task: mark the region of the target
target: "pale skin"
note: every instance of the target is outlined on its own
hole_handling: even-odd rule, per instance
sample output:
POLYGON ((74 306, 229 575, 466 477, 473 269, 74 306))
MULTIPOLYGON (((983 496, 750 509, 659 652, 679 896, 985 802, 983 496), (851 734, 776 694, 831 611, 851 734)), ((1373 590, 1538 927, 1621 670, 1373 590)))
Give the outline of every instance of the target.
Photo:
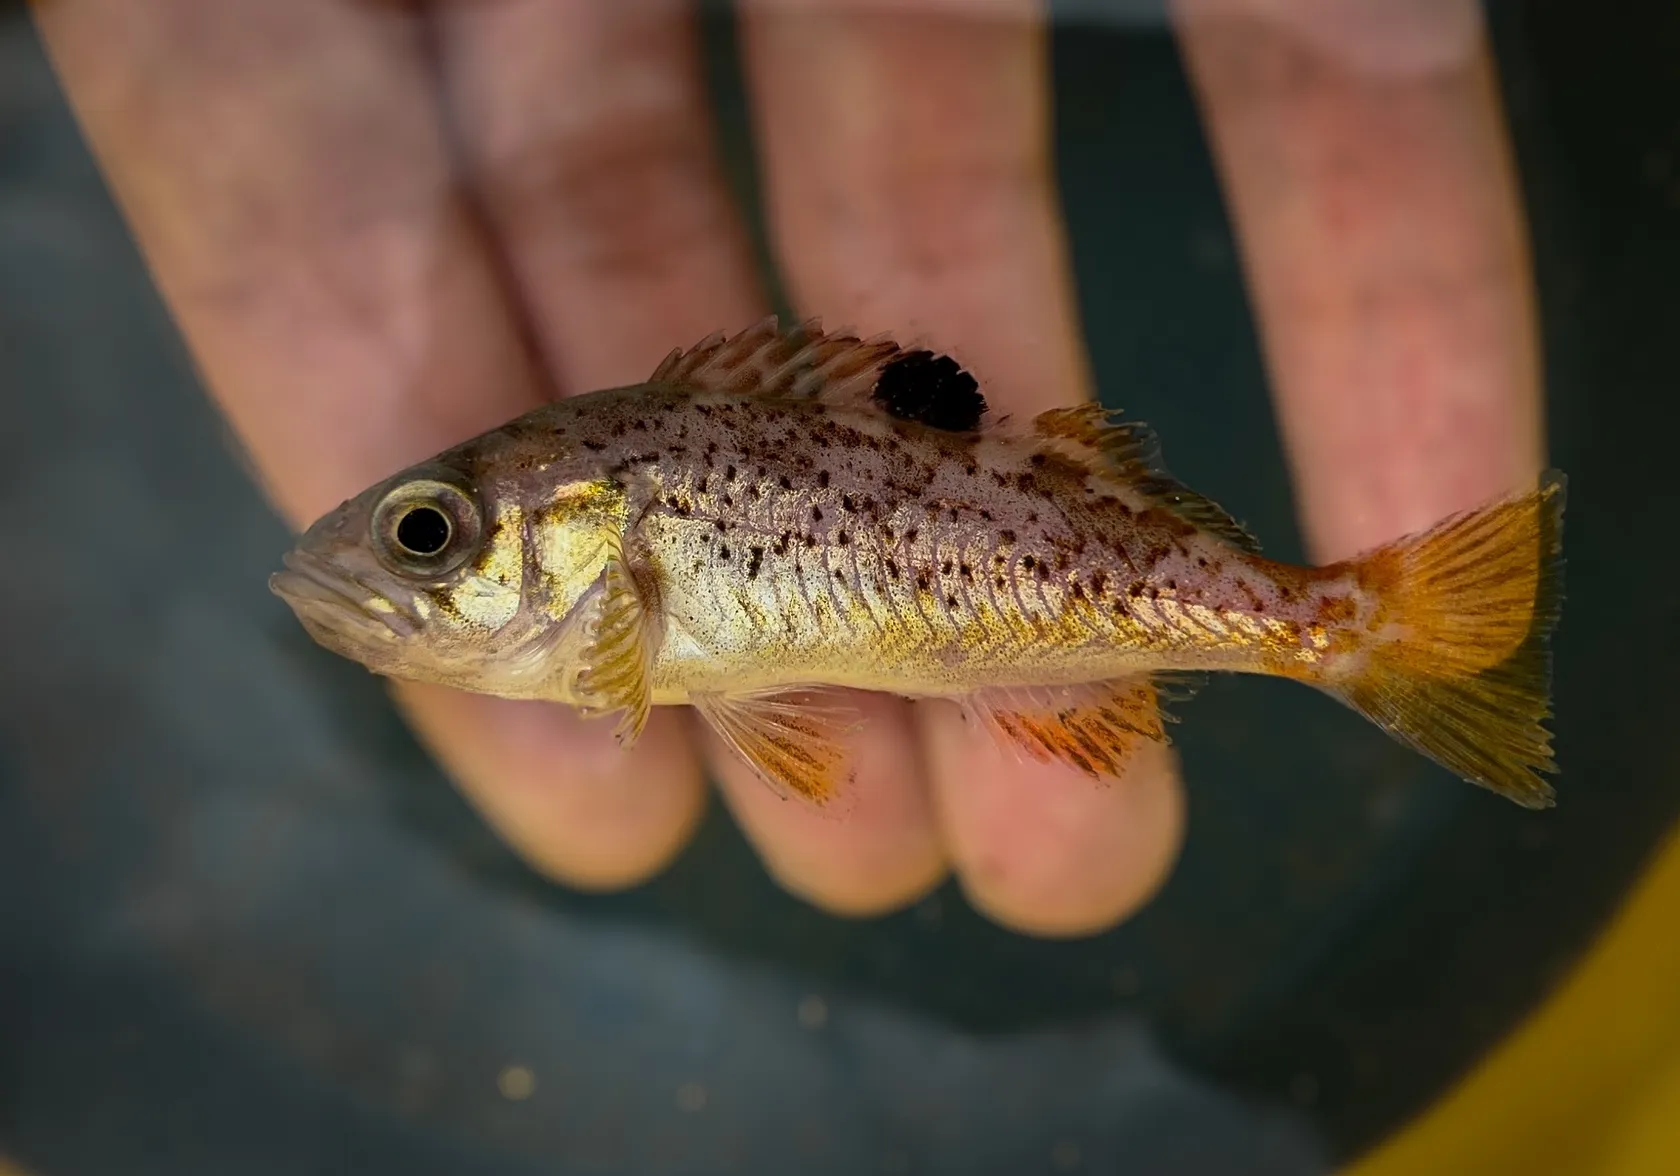
MULTIPOLYGON (((714 160, 689 9, 671 0, 461 0, 416 10, 369 0, 43 0, 36 14, 61 80, 217 403, 232 423, 278 510, 300 527, 374 481, 554 396, 642 380, 671 348, 756 322, 767 310, 744 231, 714 160)), ((1529 263, 1504 126, 1472 0, 1201 1, 1175 7, 1177 33, 1230 203, 1312 555, 1338 559, 1533 481, 1541 460, 1540 391, 1529 263)), ((999 412, 1029 414, 1091 394, 1049 159, 1045 34, 1025 0, 788 0, 747 6, 739 21, 774 245, 800 311, 867 332, 915 333, 962 356, 999 412)), ((659 708, 632 752, 563 708, 401 685, 395 695, 417 732, 490 823, 538 868, 567 885, 610 890, 648 878, 683 848, 702 811, 709 774, 778 881, 823 908, 860 915, 901 907, 954 873, 975 905, 1006 926, 1040 935, 1090 933, 1119 923, 1158 890, 1185 835, 1182 787, 1171 752, 1152 748, 1123 780, 1104 788, 1068 768, 1021 762, 966 727, 956 707, 864 697, 855 803, 839 823, 773 795, 680 708, 659 708)))

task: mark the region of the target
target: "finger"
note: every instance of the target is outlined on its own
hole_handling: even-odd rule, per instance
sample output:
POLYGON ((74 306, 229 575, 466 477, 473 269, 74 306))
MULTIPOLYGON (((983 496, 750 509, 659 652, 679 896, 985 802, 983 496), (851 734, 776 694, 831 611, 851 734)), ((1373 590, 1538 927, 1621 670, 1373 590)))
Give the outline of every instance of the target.
POLYGON ((496 422, 533 401, 520 352, 509 343, 504 310, 470 224, 453 197, 443 146, 431 119, 412 21, 333 0, 274 6, 251 0, 212 6, 172 0, 136 5, 114 0, 54 0, 35 9, 47 49, 84 130, 209 384, 291 521, 308 521, 372 479, 437 444, 496 422))
MULTIPOLYGON (((870 332, 885 331, 953 351, 976 373, 997 413, 1027 415, 1089 395, 1048 149, 1045 49, 1038 13, 1027 1, 946 6, 936 13, 847 6, 844 0, 809 0, 795 10, 766 7, 743 18, 749 70, 755 88, 772 223, 793 293, 801 307, 870 332)), ((919 707, 943 836, 964 888, 977 905, 1011 927, 1043 933, 1077 933, 1109 925, 1136 908, 1157 886, 1178 845, 1182 820, 1178 784, 1168 756, 1152 753, 1112 787, 1099 787, 1069 769, 1021 765, 985 738, 975 738, 949 706, 919 707)))
POLYGON ((416 726, 430 751, 459 779, 483 782, 469 793, 477 808, 507 843, 543 873, 581 889, 611 890, 634 884, 660 869, 687 843, 704 812, 704 787, 698 776, 690 740, 679 715, 656 710, 637 745, 628 753, 595 722, 548 703, 514 702, 432 688, 403 687, 396 700, 416 726), (478 752, 487 725, 498 738, 493 759, 478 752))
MULTIPOLYGON (((504 0, 492 5, 461 4, 442 9, 443 60, 461 131, 488 214, 499 227, 509 263, 535 312, 535 328, 565 387, 577 391, 645 378, 670 347, 688 345, 719 329, 741 329, 766 312, 746 234, 715 159, 691 6, 674 0, 504 0)), ((916 783, 915 748, 902 719, 887 713, 871 724, 857 752, 860 782, 841 821, 778 798, 716 737, 704 735, 708 756, 735 813, 773 874, 789 889, 829 909, 857 914, 895 905, 933 885, 942 871, 932 819, 916 783)))
POLYGON ((752 833, 767 867, 784 888, 841 915, 866 916, 898 908, 932 890, 945 876, 946 866, 922 773, 916 733, 903 703, 887 696, 852 692, 836 692, 863 720, 850 748, 854 778, 849 792, 830 813, 774 794, 712 735, 724 798, 742 825, 752 833))
POLYGON ((1321 0, 1298 11, 1250 0, 1180 4, 1179 33, 1233 211, 1307 534, 1318 558, 1341 558, 1523 485, 1536 474, 1542 448, 1538 363, 1531 278, 1510 155, 1475 0, 1408 0, 1391 6, 1321 0))
POLYGON ((999 923, 1043 935, 1082 935, 1108 927, 1141 906, 1164 883, 1182 842, 1185 813, 1177 757, 1167 744, 1147 743, 1138 747, 1122 781, 1099 784, 1078 772, 1016 756, 966 725, 954 708, 940 707, 927 718, 928 741, 936 760, 972 774, 950 779, 963 790, 961 802, 947 798, 949 836, 967 849, 959 859, 965 889, 976 906, 999 923), (1069 875, 1068 860, 1084 865, 1081 876, 1069 875), (1023 834, 1032 837, 1034 853, 1021 851, 1023 834))
POLYGON ((455 1, 438 9, 440 59, 464 155, 506 261, 530 310, 533 328, 564 392, 578 393, 645 379, 672 348, 691 344, 720 329, 739 330, 767 312, 748 238, 716 156, 693 11, 685 0, 498 0, 490 4, 455 1))
MULTIPOLYGON (((534 405, 537 389, 492 264, 452 179, 415 22, 400 12, 335 0, 230 0, 207 6, 192 0, 57 0, 36 9, 48 51, 196 359, 278 504, 295 524, 305 522, 380 477, 534 405)), ((668 720, 629 757, 589 760, 596 797, 588 823, 557 820, 552 794, 581 786, 573 766, 601 735, 509 705, 437 690, 403 687, 422 734, 489 818, 552 871, 575 880, 607 883, 644 875, 672 852, 701 804, 698 777, 668 720), (616 846, 617 858, 602 861, 601 844, 616 846)))

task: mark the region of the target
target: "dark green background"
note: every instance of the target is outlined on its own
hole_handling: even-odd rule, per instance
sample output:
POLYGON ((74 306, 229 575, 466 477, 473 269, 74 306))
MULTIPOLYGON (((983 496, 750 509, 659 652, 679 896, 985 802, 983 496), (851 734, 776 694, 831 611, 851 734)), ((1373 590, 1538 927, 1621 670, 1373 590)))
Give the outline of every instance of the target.
MULTIPOLYGON (((1181 710, 1191 812, 1186 853, 1162 897, 1120 931, 1080 943, 1041 943, 992 928, 948 889, 901 916, 856 925, 817 915, 772 887, 719 809, 674 869, 634 894, 588 899, 542 884, 490 836, 417 749, 370 677, 313 646, 264 584, 287 538, 243 478, 46 70, 20 5, 0 9, 0 513, 7 524, 0 588, 0 1147, 53 1176, 83 1173, 450 1172, 1037 1172, 1078 1157, 1083 1171, 1307 1173, 1359 1152, 1427 1103, 1538 1001, 1600 928, 1680 804, 1669 725, 1676 708, 1674 486, 1680 333, 1680 9, 1650 5, 1494 7, 1492 13, 1539 257, 1554 461, 1570 474, 1568 598, 1558 644, 1560 807, 1536 815, 1450 779, 1328 700, 1284 683, 1221 680, 1181 710), (496 1093, 496 1072, 517 1061, 537 1072, 536 1096, 511 1104, 496 1093), (678 1111, 676 1088, 697 1080, 709 1093, 704 1111, 678 1111), (813 994, 829 1009, 821 1029, 801 1028, 795 1009, 813 994)), ((1273 553, 1301 553, 1232 243, 1178 60, 1159 27, 1066 23, 1055 34, 1057 148, 1087 328, 1103 398, 1158 426, 1175 472, 1246 519, 1273 553)), ((720 107, 740 161, 740 98, 719 53, 720 107)))

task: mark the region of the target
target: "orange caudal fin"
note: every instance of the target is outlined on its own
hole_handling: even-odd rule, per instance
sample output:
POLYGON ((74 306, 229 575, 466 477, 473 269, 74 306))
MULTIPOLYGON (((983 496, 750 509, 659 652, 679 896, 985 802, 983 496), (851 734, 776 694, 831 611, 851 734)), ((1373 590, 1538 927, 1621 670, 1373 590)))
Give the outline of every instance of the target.
POLYGON ((1551 715, 1551 635, 1559 616, 1563 588, 1561 538, 1566 481, 1561 473, 1548 471, 1535 489, 1453 516, 1427 531, 1371 551, 1353 561, 1363 583, 1380 597, 1379 622, 1371 645, 1325 688, 1394 736, 1463 777, 1532 809, 1552 806, 1555 792, 1540 775, 1557 771, 1545 722, 1551 715))

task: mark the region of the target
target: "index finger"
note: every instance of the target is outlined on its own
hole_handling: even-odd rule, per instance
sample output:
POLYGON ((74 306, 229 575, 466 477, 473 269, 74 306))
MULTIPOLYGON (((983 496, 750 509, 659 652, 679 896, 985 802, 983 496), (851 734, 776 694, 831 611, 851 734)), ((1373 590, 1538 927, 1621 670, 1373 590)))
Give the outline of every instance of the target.
MULTIPOLYGON (((304 523, 380 478, 537 404, 540 384, 476 223, 456 186, 432 91, 419 17, 395 8, 330 0, 147 0, 53 0, 35 10, 48 53, 211 391, 245 444, 273 499, 294 524, 304 523)), ((604 729, 586 729, 554 707, 513 704, 431 688, 399 691, 423 737, 502 834, 548 871, 580 883, 617 883, 644 875, 675 851, 696 818, 703 792, 681 727, 665 715, 628 756, 619 754, 604 729)))

